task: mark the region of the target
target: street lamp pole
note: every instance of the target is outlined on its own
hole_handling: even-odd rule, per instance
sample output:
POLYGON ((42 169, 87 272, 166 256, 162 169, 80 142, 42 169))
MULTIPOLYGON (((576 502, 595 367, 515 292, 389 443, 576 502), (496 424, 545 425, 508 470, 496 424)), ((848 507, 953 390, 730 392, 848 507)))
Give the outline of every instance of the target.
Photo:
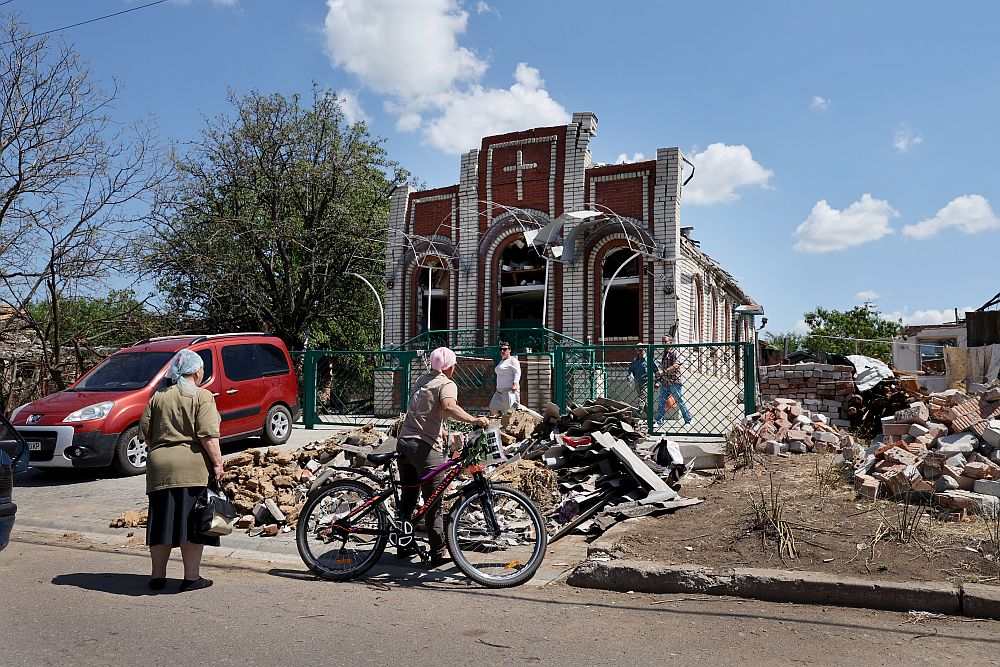
POLYGON ((371 290, 375 297, 379 307, 380 315, 380 350, 384 349, 384 339, 385 313, 382 300, 377 290, 365 277, 360 274, 352 272, 348 272, 347 275, 356 277, 365 283, 371 290))

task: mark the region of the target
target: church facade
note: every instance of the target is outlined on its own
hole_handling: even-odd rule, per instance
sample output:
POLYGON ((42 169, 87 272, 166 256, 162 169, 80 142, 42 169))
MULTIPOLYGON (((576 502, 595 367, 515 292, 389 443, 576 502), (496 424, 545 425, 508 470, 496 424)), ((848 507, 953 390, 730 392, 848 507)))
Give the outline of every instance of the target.
MULTIPOLYGON (((575 113, 569 125, 534 129, 483 138, 481 147, 462 155, 458 184, 422 191, 403 185, 392 193, 386 257, 385 346, 399 345, 426 330, 459 329, 488 330, 546 327, 582 342, 617 344, 659 341, 663 334, 673 334, 676 343, 702 343, 752 340, 753 316, 740 315, 735 308, 753 302, 732 276, 702 251, 680 220, 683 186, 694 170, 677 147, 658 149, 654 159, 627 164, 593 165, 589 143, 596 137, 598 121, 594 113, 575 113)), ((484 334, 483 344, 494 341, 503 334, 484 334)))

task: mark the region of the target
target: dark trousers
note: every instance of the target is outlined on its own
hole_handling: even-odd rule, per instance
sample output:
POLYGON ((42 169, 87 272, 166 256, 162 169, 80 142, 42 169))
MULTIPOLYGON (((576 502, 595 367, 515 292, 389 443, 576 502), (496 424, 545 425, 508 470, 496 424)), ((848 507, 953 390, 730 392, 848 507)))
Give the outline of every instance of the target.
MULTIPOLYGON (((398 461, 398 468, 401 486, 406 487, 401 489, 399 513, 402 518, 409 520, 417 504, 420 478, 444 463, 443 454, 418 438, 400 438, 397 442, 397 451, 403 455, 398 461)), ((425 518, 431 557, 444 556, 446 552, 443 522, 441 496, 426 513, 425 518)), ((443 470, 422 485, 423 494, 425 499, 431 495, 437 486, 444 480, 446 474, 443 470)))

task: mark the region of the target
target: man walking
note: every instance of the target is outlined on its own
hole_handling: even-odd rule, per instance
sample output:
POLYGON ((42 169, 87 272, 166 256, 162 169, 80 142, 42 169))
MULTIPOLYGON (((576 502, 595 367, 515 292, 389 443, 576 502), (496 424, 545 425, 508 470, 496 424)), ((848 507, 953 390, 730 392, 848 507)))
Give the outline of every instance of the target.
POLYGON ((628 376, 632 382, 636 391, 638 399, 636 404, 640 415, 645 415, 646 411, 647 388, 648 366, 646 356, 646 350, 644 346, 638 347, 636 356, 629 365, 628 370, 628 376))
MULTIPOLYGON (((665 421, 668 399, 672 397, 676 407, 680 409, 685 425, 691 423, 692 417, 682 397, 682 384, 681 373, 682 365, 678 351, 672 347, 667 347, 663 351, 657 376, 661 379, 658 399, 657 426, 662 427, 665 421)), ((666 335, 661 338, 662 345, 672 345, 673 341, 672 336, 666 335)))

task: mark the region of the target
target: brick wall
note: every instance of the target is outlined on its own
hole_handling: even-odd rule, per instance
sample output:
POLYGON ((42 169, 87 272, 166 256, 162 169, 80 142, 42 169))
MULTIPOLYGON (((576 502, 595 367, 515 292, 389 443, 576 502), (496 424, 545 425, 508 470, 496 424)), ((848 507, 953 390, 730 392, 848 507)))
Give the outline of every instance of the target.
MULTIPOLYGON (((848 397, 855 392, 853 367, 814 363, 804 364, 765 366, 760 368, 760 389, 762 402, 768 402, 776 398, 785 398, 797 400, 807 410, 824 414, 831 419, 842 420, 844 408, 848 397)), ((840 425, 849 425, 844 420, 840 425)))

